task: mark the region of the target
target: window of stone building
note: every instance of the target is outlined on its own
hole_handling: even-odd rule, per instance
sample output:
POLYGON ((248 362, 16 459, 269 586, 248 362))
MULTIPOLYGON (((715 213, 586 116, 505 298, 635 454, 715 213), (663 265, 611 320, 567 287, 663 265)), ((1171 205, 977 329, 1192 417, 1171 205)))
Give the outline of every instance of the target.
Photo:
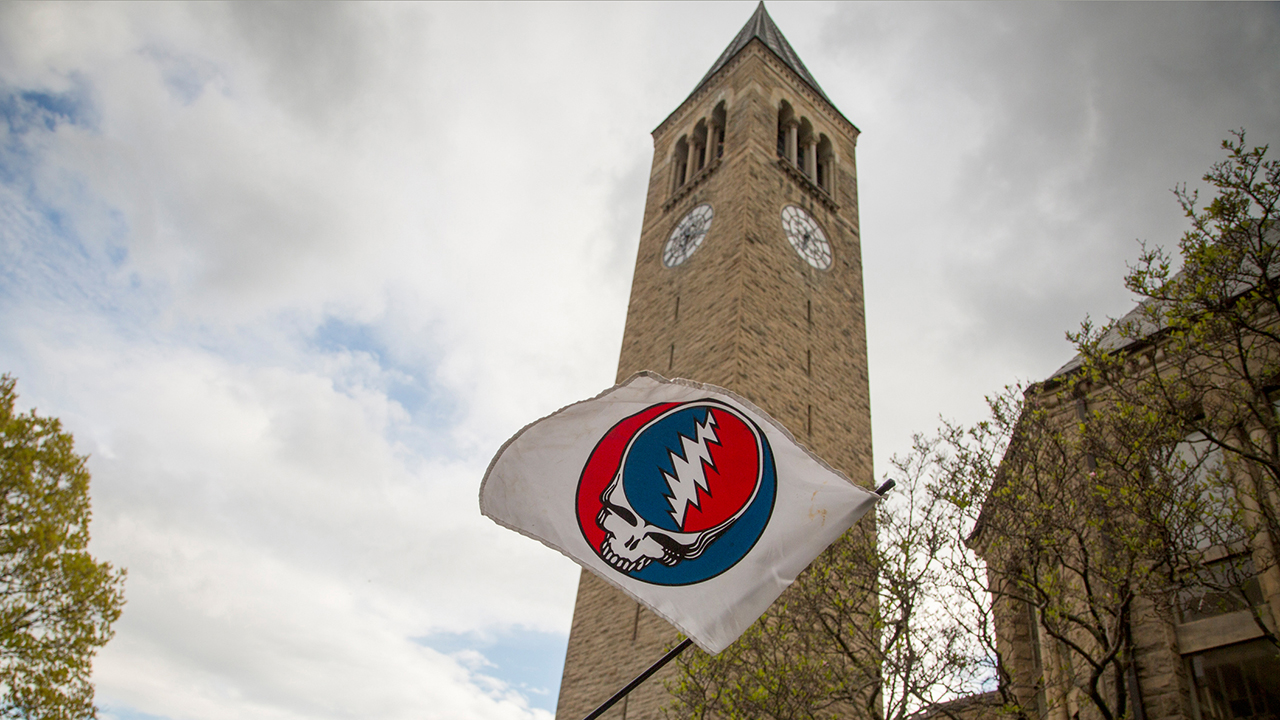
POLYGON ((834 186, 832 182, 832 169, 834 158, 833 147, 831 141, 825 134, 821 134, 817 146, 816 171, 815 183, 829 194, 833 194, 834 186))
POLYGON ((1182 622, 1192 622, 1261 605, 1265 602, 1251 556, 1246 553, 1231 556, 1205 566, 1201 571, 1204 575, 1202 587, 1186 589, 1178 594, 1179 611, 1182 622))
POLYGON ((1194 698, 1200 720, 1231 720, 1235 719, 1272 720, 1280 717, 1280 653, 1275 645, 1265 639, 1215 649, 1188 657, 1187 661, 1195 688, 1194 698))
POLYGON ((1031 658, 1033 665, 1033 675, 1036 679, 1036 693, 1035 698, 1038 716, 1046 717, 1048 706, 1044 677, 1045 665, 1042 653, 1042 643, 1039 612, 1031 603, 1024 603, 1026 609, 1029 634, 1031 645, 1031 658))
POLYGON ((794 164, 796 160, 794 153, 796 149, 798 123, 791 105, 785 100, 780 103, 778 114, 777 135, 777 151, 778 157, 788 160, 794 164))
POLYGON ((689 151, 689 144, 687 136, 682 136, 676 143, 673 154, 673 182, 672 191, 677 190, 687 181, 689 173, 688 172, 687 162, 689 151))
POLYGON ((721 101, 714 109, 711 117, 713 158, 717 160, 723 157, 725 137, 725 131, 727 124, 727 115, 725 102, 721 101))
POLYGON ((676 193, 687 184, 697 179, 700 174, 723 156, 727 115, 725 102, 721 101, 715 107, 709 117, 699 118, 690 133, 680 137, 673 147, 671 159, 671 192, 676 193))
POLYGON ((1249 608, 1263 603, 1259 581, 1240 521, 1239 504, 1223 463, 1223 451, 1199 431, 1190 433, 1175 448, 1172 468, 1174 513, 1170 527, 1173 542, 1178 549, 1200 559, 1196 561, 1199 586, 1181 590, 1177 599, 1181 622, 1192 622, 1249 608), (1203 565, 1198 564, 1207 560, 1213 561, 1203 565))
POLYGON ((689 177, 700 171, 710 163, 711 159, 707 153, 709 134, 706 119, 700 119, 695 126, 691 140, 692 146, 692 157, 690 161, 689 177))
POLYGON ((1190 433, 1175 447, 1171 472, 1174 477, 1174 489, 1183 488, 1186 492, 1175 492, 1173 499, 1184 514, 1173 526, 1176 535, 1172 540, 1185 549, 1206 550, 1210 548, 1238 541, 1245 536, 1238 524, 1238 503, 1226 476, 1222 450, 1200 431, 1190 433))
POLYGON ((811 180, 814 179, 815 172, 814 168, 815 152, 817 141, 812 124, 808 119, 801 117, 797 132, 797 146, 796 165, 799 170, 811 180))

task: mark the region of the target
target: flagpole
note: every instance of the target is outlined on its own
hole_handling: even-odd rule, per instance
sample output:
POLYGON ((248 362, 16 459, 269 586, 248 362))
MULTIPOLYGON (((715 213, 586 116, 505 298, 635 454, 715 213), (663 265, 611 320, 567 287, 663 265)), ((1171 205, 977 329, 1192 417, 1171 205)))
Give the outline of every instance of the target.
POLYGON ((673 659, 680 654, 692 644, 692 640, 687 638, 680 643, 601 705, 583 719, 586 720, 595 720, 615 704, 673 659))

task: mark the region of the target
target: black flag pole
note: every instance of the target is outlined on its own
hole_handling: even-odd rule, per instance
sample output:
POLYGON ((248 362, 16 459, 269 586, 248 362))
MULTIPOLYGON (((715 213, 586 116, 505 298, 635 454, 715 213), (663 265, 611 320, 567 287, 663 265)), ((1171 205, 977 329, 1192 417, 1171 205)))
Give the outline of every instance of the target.
POLYGON ((640 685, 669 662, 680 654, 692 644, 692 640, 686 638, 647 669, 584 718, 584 720, 594 720, 640 685))

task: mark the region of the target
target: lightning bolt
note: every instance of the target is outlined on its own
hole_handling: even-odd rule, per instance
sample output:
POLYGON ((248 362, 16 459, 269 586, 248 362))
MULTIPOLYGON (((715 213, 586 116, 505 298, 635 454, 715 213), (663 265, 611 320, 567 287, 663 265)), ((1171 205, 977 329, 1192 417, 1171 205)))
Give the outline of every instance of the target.
POLYGON ((682 528, 687 510, 690 505, 700 509, 697 493, 698 489, 709 490, 703 464, 715 468, 707 443, 719 441, 715 433, 716 424, 712 412, 708 410, 705 423, 696 423, 696 439, 691 439, 681 434, 681 454, 677 454, 674 450, 669 450, 669 457, 674 467, 674 475, 663 471, 671 495, 667 498, 672 509, 670 513, 678 527, 682 528))

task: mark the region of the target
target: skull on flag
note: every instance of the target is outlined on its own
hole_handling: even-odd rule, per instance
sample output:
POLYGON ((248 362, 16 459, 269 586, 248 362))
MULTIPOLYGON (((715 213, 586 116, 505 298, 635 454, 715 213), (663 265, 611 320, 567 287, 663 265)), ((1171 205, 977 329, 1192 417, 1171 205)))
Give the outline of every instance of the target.
POLYGON ((661 584, 687 584, 715 576, 737 562, 755 544, 771 513, 775 486, 772 456, 764 435, 754 423, 732 407, 715 399, 655 405, 615 425, 597 447, 595 455, 622 450, 616 462, 587 463, 579 491, 579 512, 584 534, 599 554, 614 569, 640 579, 661 584), (583 522, 583 490, 593 484, 590 475, 611 468, 605 487, 598 492, 591 533, 583 522))

